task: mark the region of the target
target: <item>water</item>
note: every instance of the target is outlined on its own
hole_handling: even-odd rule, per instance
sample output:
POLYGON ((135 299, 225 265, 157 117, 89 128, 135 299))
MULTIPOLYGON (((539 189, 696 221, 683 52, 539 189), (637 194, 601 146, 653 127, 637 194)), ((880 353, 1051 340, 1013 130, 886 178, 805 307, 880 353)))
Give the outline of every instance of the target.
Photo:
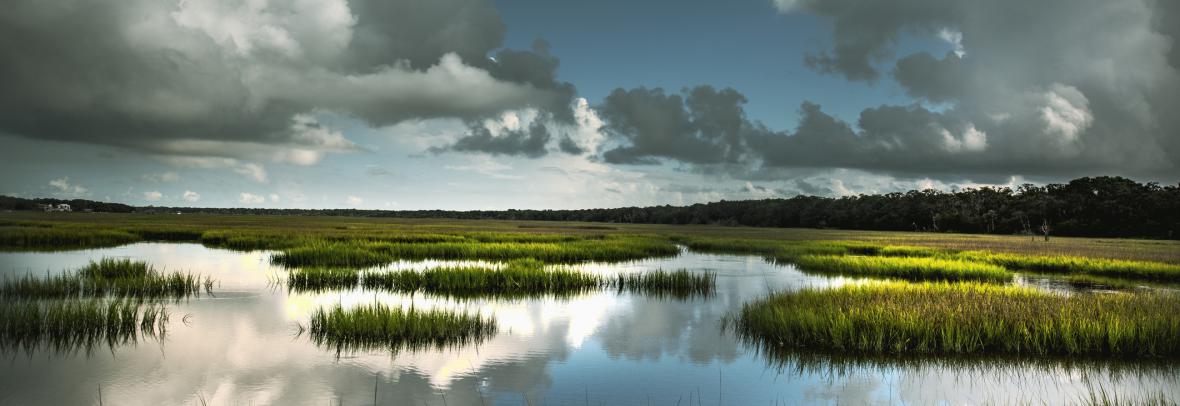
MULTIPOLYGON (((722 329, 720 319, 770 291, 858 283, 858 279, 811 276, 752 256, 712 255, 684 252, 678 257, 619 264, 588 264, 582 268, 603 273, 685 268, 717 272, 717 295, 684 300, 598 291, 568 298, 456 300, 433 296, 381 293, 359 290, 317 293, 290 293, 272 284, 286 272, 269 264, 269 253, 216 250, 193 244, 144 243, 115 248, 53 253, 0 253, 0 274, 7 276, 60 272, 102 257, 127 257, 148 261, 157 267, 209 275, 220 282, 215 295, 174 304, 166 338, 91 353, 3 352, 9 365, 0 369, 0 405, 97 404, 100 394, 104 404, 127 405, 198 404, 326 404, 372 405, 375 391, 379 404, 480 405, 505 404, 675 405, 846 404, 890 404, 1073 403, 1087 398, 1092 388, 1132 399, 1159 394, 1180 399, 1180 367, 1168 364, 1143 366, 1101 361, 1079 362, 1002 359, 834 360, 829 356, 779 358, 761 354, 722 329), (380 351, 338 355, 332 350, 317 347, 297 329, 317 307, 340 303, 345 306, 377 302, 422 308, 441 307, 481 313, 496 318, 500 333, 477 346, 396 354, 380 351)), ((414 268, 453 262, 402 262, 395 267, 414 268)))

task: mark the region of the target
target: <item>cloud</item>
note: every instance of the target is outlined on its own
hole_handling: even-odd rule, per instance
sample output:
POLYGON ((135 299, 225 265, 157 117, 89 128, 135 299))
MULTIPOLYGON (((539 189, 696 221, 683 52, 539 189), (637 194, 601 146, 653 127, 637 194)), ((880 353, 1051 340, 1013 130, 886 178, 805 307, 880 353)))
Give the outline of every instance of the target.
POLYGON ((201 195, 197 192, 186 190, 182 195, 182 199, 190 203, 199 201, 201 199, 201 195))
POLYGON ((254 205, 261 204, 265 202, 266 198, 262 196, 246 192, 242 192, 239 196, 239 202, 243 204, 254 205))
MULTIPOLYGON (((938 112, 946 122, 972 123, 976 131, 987 134, 985 159, 964 161, 960 169, 966 172, 983 163, 1015 173, 1068 176, 1097 173, 1173 178, 1180 167, 1180 117, 1171 113, 1180 102, 1180 46, 1180 8, 1175 2, 1144 0, 1110 2, 1099 0, 1051 0, 1032 7, 1021 1, 978 2, 966 0, 918 0, 902 2, 865 2, 849 0, 799 0, 790 11, 812 13, 831 22, 831 47, 811 54, 804 61, 818 71, 838 74, 852 81, 873 81, 892 65, 892 75, 908 94, 921 102, 943 103, 948 107, 938 112), (904 36, 927 36, 945 41, 950 49, 939 59, 924 50, 894 58, 904 36)), ((923 122, 927 119, 911 114, 908 118, 923 122)))
MULTIPOLYGON (((1055 0, 1029 9, 1016 0, 983 3, 964 0, 918 0, 902 2, 867 2, 852 0, 802 0, 774 2, 779 12, 810 12, 831 22, 831 46, 805 56, 804 63, 819 71, 840 75, 851 81, 876 82, 886 69, 913 101, 908 104, 865 107, 853 124, 828 114, 816 103, 802 102, 794 131, 775 131, 745 117, 745 97, 735 90, 700 86, 675 95, 648 88, 614 91, 597 109, 609 138, 600 144, 602 160, 612 164, 639 164, 669 161, 689 164, 689 170, 704 174, 725 174, 742 179, 770 179, 795 176, 801 170, 854 169, 913 179, 995 181, 1013 176, 1067 177, 1098 173, 1170 178, 1180 169, 1180 116, 1169 111, 1180 104, 1180 74, 1175 63, 1176 30, 1163 21, 1179 22, 1177 8, 1152 1, 1130 0, 1117 4, 1096 0, 1071 1, 1055 0), (906 35, 940 39, 950 48, 940 59, 925 50, 897 56, 898 45, 906 35), (1068 30, 1080 21, 1107 21, 1085 30, 1068 30)), ((823 186, 840 194, 840 183, 823 186)))
POLYGON ((152 202, 159 201, 163 196, 162 192, 154 191, 143 192, 143 199, 152 202))
POLYGON ((358 206, 364 203, 364 199, 356 196, 348 195, 345 200, 345 204, 351 206, 358 206))
POLYGON ((453 144, 445 148, 435 149, 436 153, 447 150, 465 152, 480 152, 496 155, 517 155, 535 158, 547 154, 546 146, 549 142, 551 137, 548 129, 542 119, 536 117, 538 113, 534 110, 523 112, 528 116, 522 119, 517 112, 505 112, 499 120, 488 120, 483 123, 471 126, 468 134, 460 138, 453 144))
POLYGON ((688 90, 686 94, 667 94, 660 88, 617 89, 607 96, 597 113, 605 123, 604 130, 616 145, 602 154, 606 162, 620 164, 651 164, 662 158, 697 164, 703 164, 740 161, 744 150, 744 139, 752 124, 746 120, 743 107, 747 99, 734 89, 717 90, 710 86, 699 86, 688 90))
POLYGON ((180 177, 178 173, 169 171, 168 172, 144 174, 140 176, 140 179, 147 182, 159 183, 166 182, 175 182, 179 181, 180 177))
POLYGON ((556 119, 570 122, 573 85, 555 80, 557 62, 542 40, 530 50, 499 50, 494 60, 487 55, 501 46, 505 28, 490 0, 412 0, 392 2, 370 0, 295 2, 222 0, 193 2, 157 2, 153 1, 97 2, 70 0, 50 6, 42 1, 16 0, 0 18, 0 37, 11 39, 0 44, 0 88, 0 131, 26 137, 110 145, 151 154, 305 165, 317 164, 325 154, 359 150, 339 132, 320 125, 309 117, 323 114, 356 117, 376 127, 407 120, 442 117, 476 121, 513 109, 534 108, 549 112, 556 119))
POLYGON ((88 196, 90 193, 88 189, 81 185, 71 183, 69 177, 64 177, 51 180, 48 185, 58 190, 54 193, 56 196, 63 197, 78 198, 88 196))
POLYGON ((365 172, 366 175, 377 177, 386 176, 392 176, 395 174, 389 170, 382 167, 370 165, 366 167, 365 172))

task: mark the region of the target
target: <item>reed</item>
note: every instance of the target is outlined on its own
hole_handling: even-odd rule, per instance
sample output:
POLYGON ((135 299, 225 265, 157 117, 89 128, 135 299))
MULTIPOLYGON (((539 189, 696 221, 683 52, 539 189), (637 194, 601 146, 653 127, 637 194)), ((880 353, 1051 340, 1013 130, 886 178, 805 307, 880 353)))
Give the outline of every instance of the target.
POLYGON ((20 351, 31 352, 42 349, 60 352, 91 351, 99 345, 103 344, 112 349, 117 346, 136 342, 141 338, 162 338, 166 331, 169 315, 164 307, 156 305, 142 305, 138 300, 54 300, 5 302, 0 307, 0 351, 20 351))
POLYGON ((126 259, 104 258, 96 262, 92 260, 87 266, 75 271, 40 278, 29 275, 13 279, 5 279, 0 286, 0 297, 9 299, 54 298, 81 298, 110 296, 116 297, 153 298, 182 298, 199 295, 201 291, 210 292, 214 281, 210 278, 197 275, 176 272, 166 273, 158 271, 145 262, 126 259))
POLYGON ((1174 357, 1180 355, 1180 316, 1160 309, 1180 309, 1180 295, 1166 293, 1057 295, 1028 288, 978 283, 932 283, 879 282, 820 290, 811 289, 779 294, 744 306, 733 324, 738 334, 776 347, 811 348, 845 352, 909 354, 968 354, 979 353, 1033 355, 1090 355, 1132 357, 1174 357))
POLYGON ((886 277, 917 281, 966 281, 1011 282, 1012 274, 1001 266, 966 261, 921 257, 890 257, 805 255, 795 259, 795 263, 805 272, 875 277, 886 277))
POLYGON ((338 304, 329 309, 319 308, 312 314, 308 329, 312 341, 320 346, 335 350, 338 355, 342 353, 384 349, 395 353, 405 350, 441 349, 479 343, 495 335, 496 325, 493 319, 465 313, 442 310, 425 310, 394 308, 381 304, 366 305, 345 309, 338 304))

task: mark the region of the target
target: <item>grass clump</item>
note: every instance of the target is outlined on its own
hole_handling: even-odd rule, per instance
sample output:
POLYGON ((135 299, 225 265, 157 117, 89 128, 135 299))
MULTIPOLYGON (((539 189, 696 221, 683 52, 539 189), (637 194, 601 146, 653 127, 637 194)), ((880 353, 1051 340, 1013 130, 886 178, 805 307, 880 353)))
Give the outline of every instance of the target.
POLYGON ((796 258, 795 262, 803 271, 812 272, 873 277, 888 277, 919 281, 939 280, 944 281, 969 281, 1010 282, 1013 275, 1001 266, 966 261, 921 257, 838 256, 806 255, 796 258))
POLYGON ((956 258, 999 265, 1014 270, 1022 270, 1045 273, 1086 274, 1106 277, 1171 282, 1180 282, 1180 265, 1146 261, 1139 261, 1093 258, 1061 255, 1051 256, 1041 256, 999 253, 980 251, 968 251, 955 254, 956 258))
POLYGON ((359 284, 360 272, 352 269, 336 268, 299 268, 290 270, 287 281, 288 289, 296 291, 318 291, 338 289, 351 289, 359 284))
POLYGON ((1174 357, 1180 355, 1180 317, 1164 309, 1180 309, 1180 295, 1161 293, 1137 294, 1081 294, 1066 296, 1042 292, 1031 288, 975 283, 928 283, 880 282, 820 290, 811 289, 779 294, 744 306, 733 325, 739 334, 770 347, 821 349, 842 352, 908 354, 943 354, 1094 355, 1136 357, 1174 357))
POLYGON ((126 300, 67 300, 63 301, 31 301, 5 302, 0 308, 0 351, 20 350, 31 352, 41 348, 62 352, 73 352, 81 349, 88 352, 102 343, 112 349, 116 346, 135 342, 142 337, 158 338, 163 336, 169 316, 163 306, 142 305, 138 301, 126 300))
POLYGON ((91 261, 87 266, 75 271, 39 278, 29 275, 11 280, 6 279, 0 287, 0 297, 25 299, 34 298, 78 298, 111 296, 116 297, 157 298, 181 298, 198 295, 203 291, 209 292, 212 288, 213 282, 211 278, 177 272, 167 273, 157 271, 146 262, 121 259, 102 258, 99 262, 91 261))
POLYGON ((638 237, 619 237, 621 238, 582 239, 560 242, 479 242, 475 241, 424 243, 345 242, 316 243, 288 249, 272 257, 272 262, 290 267, 322 266, 327 267, 368 267, 388 264, 400 259, 410 260, 429 259, 463 259, 508 260, 530 258, 551 263, 570 263, 584 261, 622 261, 678 254, 678 248, 664 240, 638 237))
POLYGON ((615 275, 599 275, 561 267, 551 268, 544 263, 534 259, 511 260, 497 268, 472 266, 464 267, 440 267, 423 270, 385 271, 359 271, 336 268, 309 268, 292 270, 288 279, 288 288, 294 290, 350 289, 359 285, 366 289, 405 292, 421 292, 461 297, 506 296, 510 297, 552 295, 564 296, 599 289, 604 289, 681 297, 711 294, 715 288, 715 274, 698 274, 683 270, 669 272, 661 271, 615 275))
POLYGON ((573 270, 561 269, 545 269, 544 264, 537 260, 526 259, 508 262, 504 267, 497 269, 478 267, 450 267, 434 268, 422 271, 368 272, 363 275, 363 286, 372 289, 412 292, 417 291, 457 296, 508 295, 513 296, 517 295, 570 294, 597 288, 603 284, 601 278, 595 275, 573 270))
POLYGON ((329 309, 321 308, 311 315, 309 333, 313 342, 320 346, 336 349, 337 354, 359 350, 387 349, 396 353, 402 350, 438 349, 478 343, 496 334, 495 320, 469 314, 442 310, 422 310, 394 308, 381 304, 367 305, 345 309, 338 304, 329 309))
POLYGON ((712 273, 698 274, 682 269, 674 271, 658 271, 639 273, 621 274, 608 279, 604 282, 620 291, 625 291, 649 294, 660 296, 667 295, 679 298, 684 298, 696 296, 708 296, 714 294, 716 283, 716 274, 712 273))

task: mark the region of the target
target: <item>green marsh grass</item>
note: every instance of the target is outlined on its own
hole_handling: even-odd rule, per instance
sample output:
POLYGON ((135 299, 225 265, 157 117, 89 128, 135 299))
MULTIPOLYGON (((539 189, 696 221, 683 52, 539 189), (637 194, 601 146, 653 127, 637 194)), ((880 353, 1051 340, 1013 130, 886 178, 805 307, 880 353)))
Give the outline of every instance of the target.
POLYGON ((365 267, 389 264, 400 259, 410 260, 431 259, 464 259, 507 260, 531 258, 550 263, 569 263, 585 261, 615 262, 678 254, 678 248, 665 240, 637 237, 620 238, 582 239, 565 242, 451 242, 429 243, 345 243, 341 242, 319 243, 288 249, 271 257, 274 263, 289 267, 323 266, 328 267, 365 267))
POLYGON ((142 240, 138 235, 120 230, 30 227, 0 227, 0 249, 13 250, 46 251, 119 246, 142 240))
POLYGON ((1180 282, 1180 265, 1155 262, 1092 258, 1073 256, 1043 256, 997 253, 978 251, 968 251, 952 255, 956 258, 999 265, 1010 269, 1046 273, 1083 274, 1116 278, 1171 282, 1180 282))
POLYGON ((117 297, 152 298, 182 298, 199 295, 203 289, 207 293, 212 290, 213 280, 207 277, 203 278, 197 275, 176 272, 168 273, 158 271, 145 262, 126 259, 103 258, 97 262, 93 261, 79 270, 41 277, 35 277, 31 274, 13 279, 5 279, 0 286, 0 297, 11 299, 52 298, 80 298, 112 296, 117 297))
POLYGON ((68 300, 4 302, 0 308, 0 350, 32 352, 41 348, 59 352, 72 352, 83 349, 88 353, 99 345, 105 345, 112 349, 116 346, 136 342, 141 338, 161 338, 165 333, 169 315, 163 306, 145 305, 136 300, 112 300, 108 301, 93 299, 89 300, 68 300))
POLYGON ((874 277, 887 277, 918 281, 966 281, 1011 282, 1013 274, 1001 266, 975 262, 924 257, 839 256, 815 255, 805 255, 795 259, 794 263, 802 270, 807 272, 874 277))
POLYGON ((493 336, 496 332, 496 325, 493 319, 465 313, 442 310, 423 310, 395 308, 380 304, 365 305, 346 309, 338 304, 331 308, 321 308, 311 315, 308 332, 313 342, 322 347, 334 349, 339 354, 349 352, 385 349, 395 353, 405 350, 441 349, 479 343, 493 336))
POLYGON ((716 276, 711 273, 694 273, 686 270, 668 271, 654 271, 613 275, 600 275, 563 267, 547 267, 545 263, 534 259, 511 260, 497 268, 475 266, 430 268, 425 270, 381 271, 360 271, 337 268, 303 268, 292 270, 288 279, 288 288, 297 291, 317 291, 333 289, 349 289, 358 286, 371 290, 406 292, 420 292, 458 297, 533 297, 547 295, 564 296, 600 289, 611 289, 630 292, 679 297, 704 296, 714 293, 716 276))
POLYGON ((1180 309, 1180 295, 1166 293, 1058 295, 1030 288, 967 282, 957 283, 934 283, 878 282, 822 290, 810 289, 773 295, 766 299, 746 304, 732 324, 739 335, 777 347, 805 348, 858 353, 917 354, 1091 355, 1143 358, 1180 356, 1180 315, 1163 309, 1180 309))

